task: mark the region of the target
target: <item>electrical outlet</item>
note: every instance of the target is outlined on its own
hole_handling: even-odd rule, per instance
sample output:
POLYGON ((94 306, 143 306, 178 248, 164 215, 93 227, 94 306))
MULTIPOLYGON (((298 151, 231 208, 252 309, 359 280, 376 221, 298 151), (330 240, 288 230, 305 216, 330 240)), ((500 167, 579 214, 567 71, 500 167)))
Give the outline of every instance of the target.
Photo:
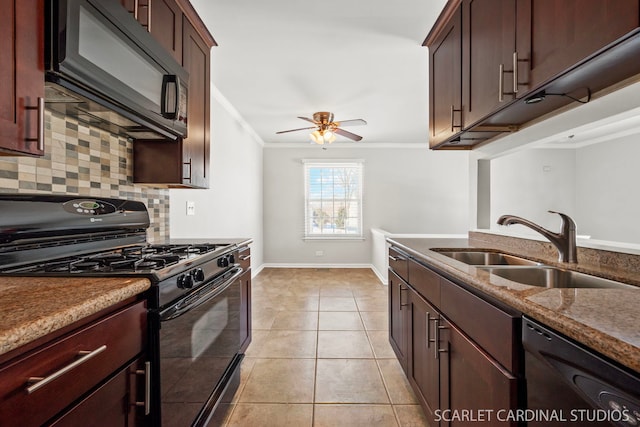
POLYGON ((323 256, 324 254, 325 253, 321 250, 317 251, 315 253, 316 256, 323 256))
POLYGON ((186 215, 189 216, 194 216, 195 214, 195 202, 193 201, 187 201, 186 204, 186 215))

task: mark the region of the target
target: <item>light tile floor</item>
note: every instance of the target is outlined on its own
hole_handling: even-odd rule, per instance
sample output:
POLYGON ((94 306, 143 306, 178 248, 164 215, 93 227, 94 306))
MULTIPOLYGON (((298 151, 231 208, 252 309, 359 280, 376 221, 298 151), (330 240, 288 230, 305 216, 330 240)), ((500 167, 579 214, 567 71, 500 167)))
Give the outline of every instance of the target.
POLYGON ((269 427, 338 426, 369 427, 428 426, 421 409, 388 342, 387 289, 369 269, 265 269, 252 280, 252 341, 241 368, 241 383, 221 422, 218 416, 208 426, 269 427))

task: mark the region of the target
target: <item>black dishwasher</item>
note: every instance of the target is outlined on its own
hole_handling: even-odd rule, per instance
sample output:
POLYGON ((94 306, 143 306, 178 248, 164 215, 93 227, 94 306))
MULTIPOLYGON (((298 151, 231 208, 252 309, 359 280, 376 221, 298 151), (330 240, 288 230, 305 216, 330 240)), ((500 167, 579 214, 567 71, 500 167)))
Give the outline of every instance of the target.
POLYGON ((546 427, 561 426, 640 426, 640 379, 639 375, 619 366, 590 350, 537 322, 525 317, 523 321, 523 343, 525 351, 525 364, 527 399, 527 407, 520 415, 527 426, 542 426, 546 427))

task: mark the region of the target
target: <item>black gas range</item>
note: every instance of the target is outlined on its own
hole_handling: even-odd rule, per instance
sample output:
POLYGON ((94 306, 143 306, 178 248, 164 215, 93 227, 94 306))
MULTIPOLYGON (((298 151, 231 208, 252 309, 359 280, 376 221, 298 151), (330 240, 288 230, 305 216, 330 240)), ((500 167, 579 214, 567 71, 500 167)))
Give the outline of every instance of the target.
POLYGON ((152 384, 151 424, 157 426, 174 426, 204 425, 222 397, 222 392, 239 376, 240 352, 240 277, 243 271, 238 262, 239 249, 251 241, 246 239, 174 244, 149 244, 145 238, 150 222, 146 206, 140 202, 122 199, 45 195, 0 194, 0 276, 107 277, 143 277, 150 280, 151 288, 148 293, 151 372, 152 384))

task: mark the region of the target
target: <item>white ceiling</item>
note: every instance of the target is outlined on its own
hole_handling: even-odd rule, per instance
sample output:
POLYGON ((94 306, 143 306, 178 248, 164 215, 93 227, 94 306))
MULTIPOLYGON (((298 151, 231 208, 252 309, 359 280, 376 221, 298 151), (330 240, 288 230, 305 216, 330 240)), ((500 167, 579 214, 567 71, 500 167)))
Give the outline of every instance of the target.
POLYGON ((345 129, 363 136, 363 141, 356 143, 341 137, 333 144, 390 143, 428 143, 428 50, 422 43, 447 0, 327 0, 320 2, 293 0, 191 0, 193 4, 219 45, 212 50, 212 82, 215 86, 266 143, 307 143, 311 140, 305 131, 276 135, 277 131, 306 127, 310 123, 300 120, 297 116, 311 117, 315 111, 332 111, 336 120, 362 118, 368 122, 367 126, 350 127, 345 129))

